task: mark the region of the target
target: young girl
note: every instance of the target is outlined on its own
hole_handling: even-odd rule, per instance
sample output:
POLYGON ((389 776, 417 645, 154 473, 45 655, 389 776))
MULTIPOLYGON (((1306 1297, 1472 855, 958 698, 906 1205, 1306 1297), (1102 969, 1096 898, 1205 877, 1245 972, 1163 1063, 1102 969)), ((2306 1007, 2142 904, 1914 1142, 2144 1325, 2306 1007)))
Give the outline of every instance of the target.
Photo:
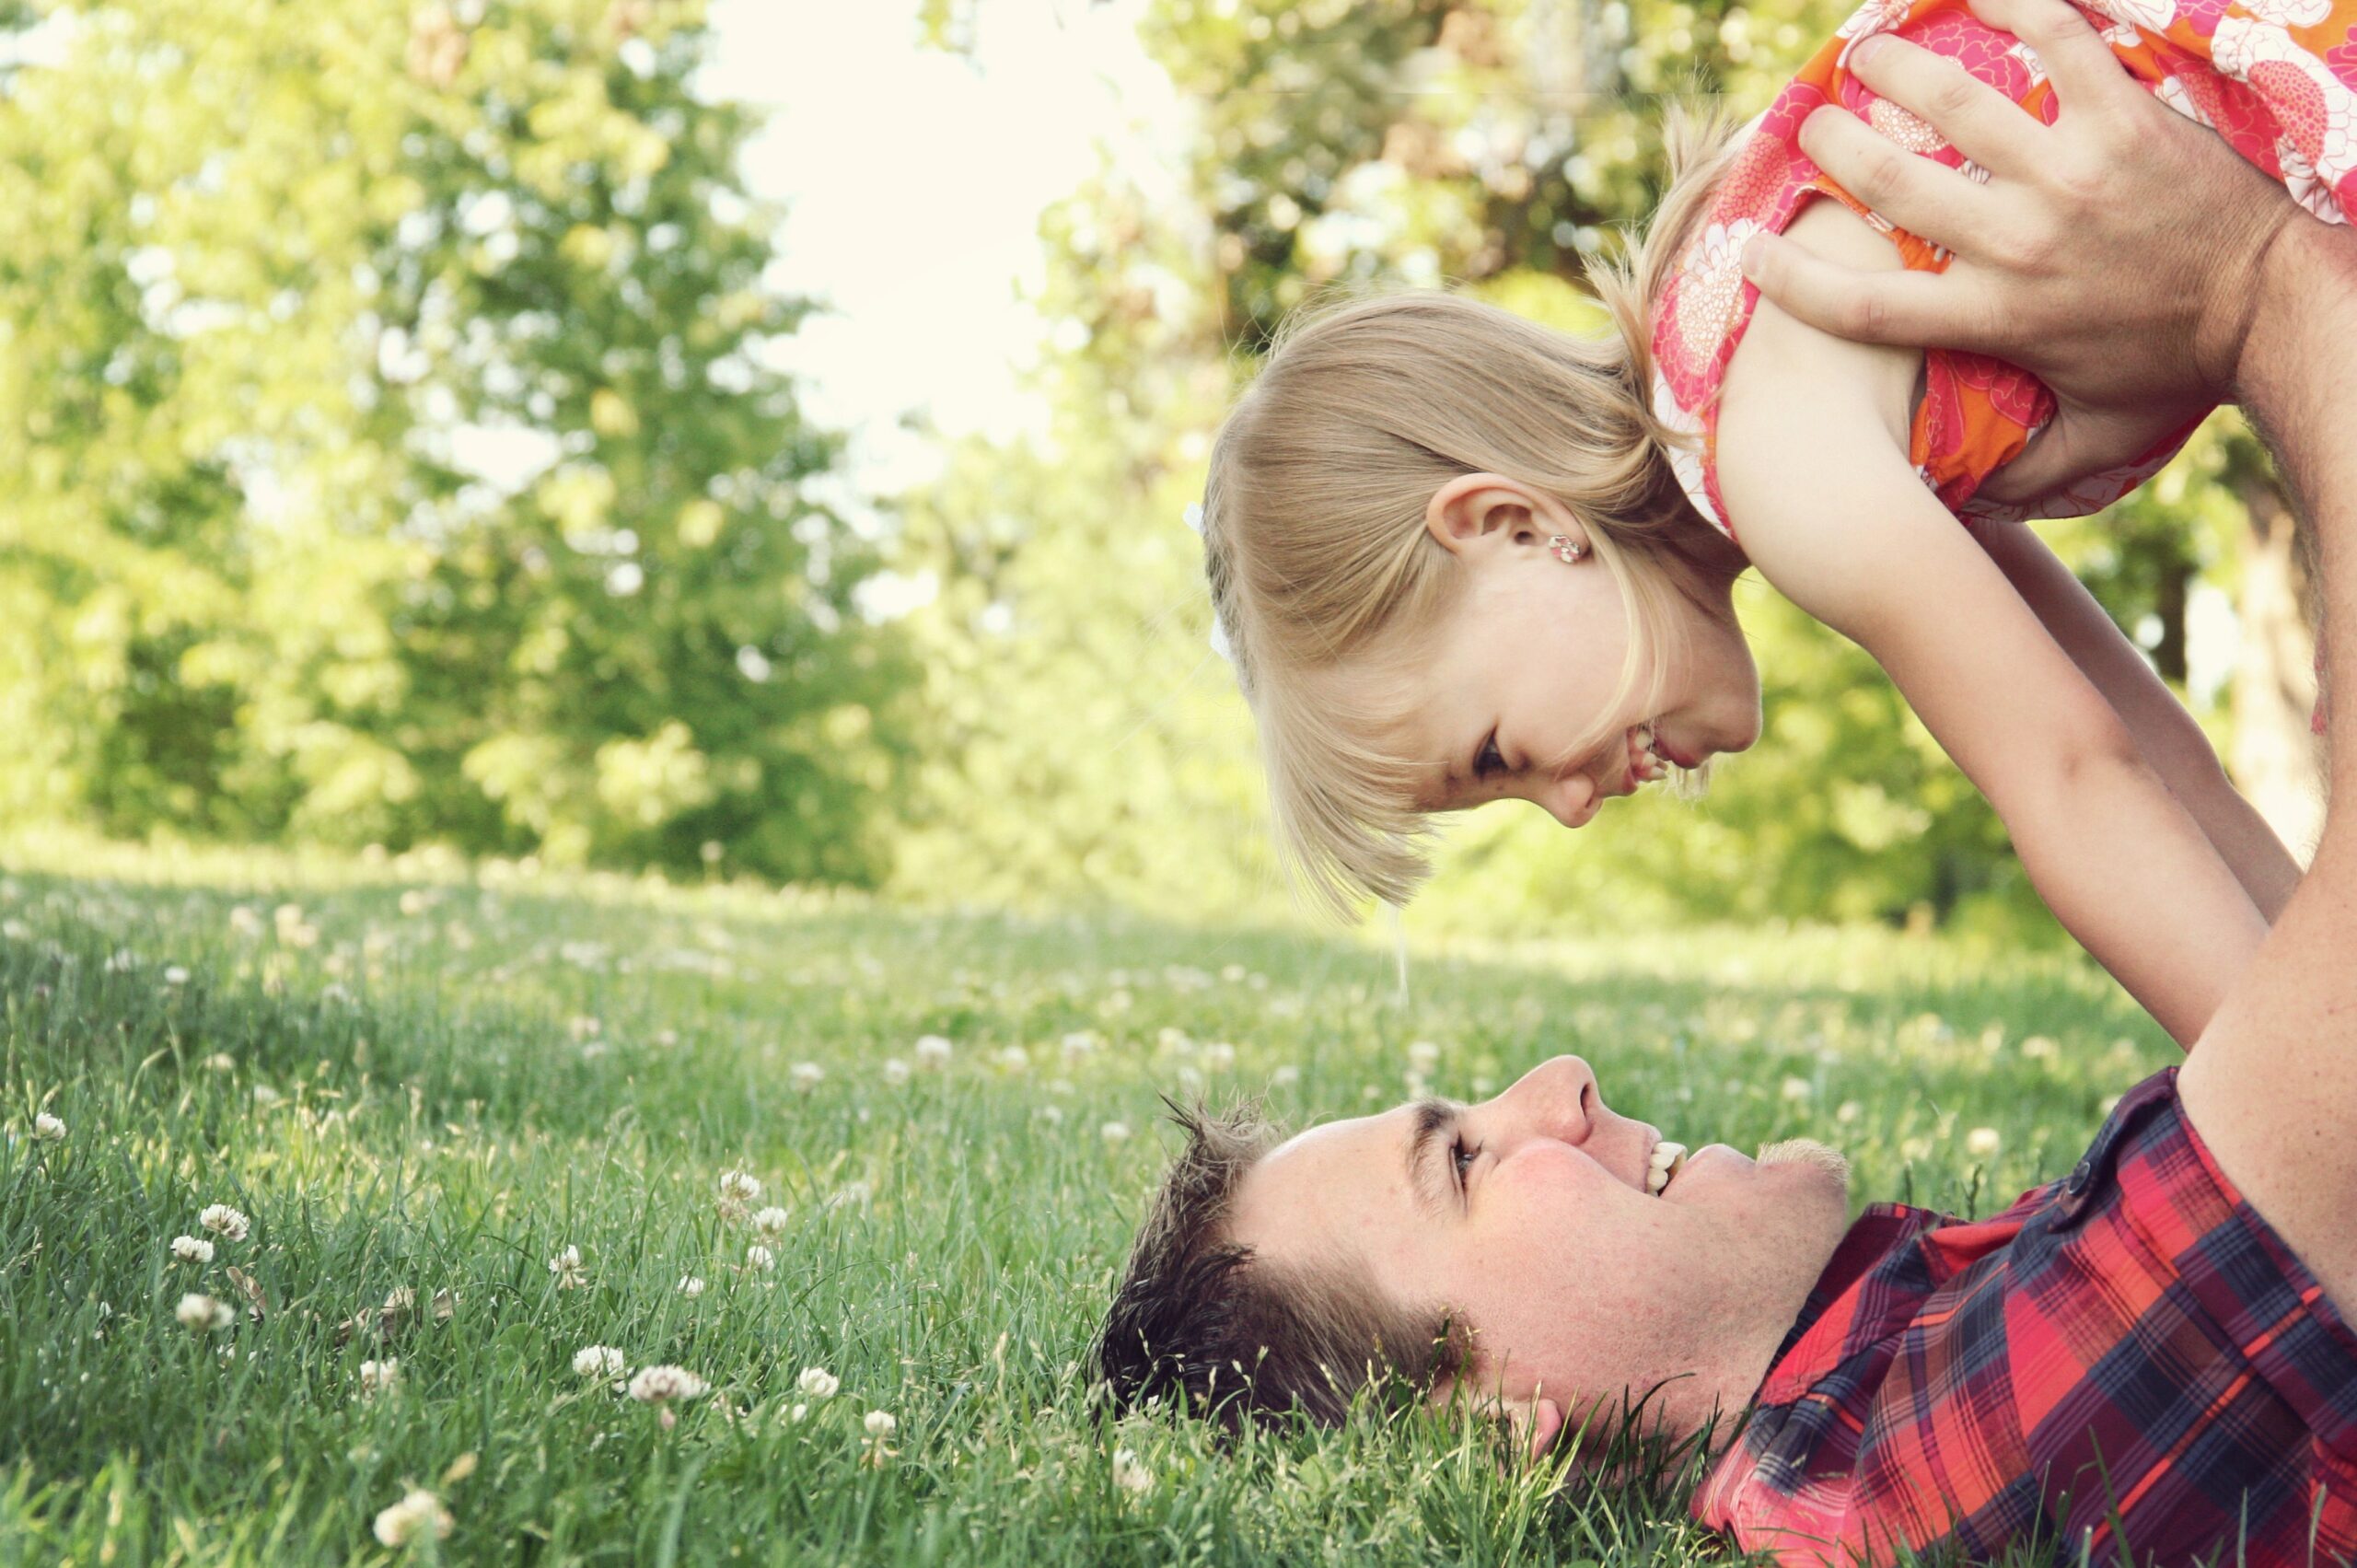
MULTIPOLYGON (((1869 0, 1751 129, 1684 135, 1669 195, 1629 263, 1596 280, 1617 329, 1601 340, 1571 339, 1470 301, 1430 293, 1374 300, 1291 325, 1215 443, 1202 518, 1218 626, 1258 718, 1280 824, 1303 870, 1340 903, 1361 892, 1402 900, 1423 875, 1423 817, 1514 796, 1579 828, 1614 796, 1751 745, 1759 728, 1758 677, 1732 611, 1731 585, 1747 566, 1877 657, 1931 731, 2003 816, 2036 887, 2066 926, 2181 1043, 2191 1043, 2298 879, 2292 857, 2226 780, 2204 736, 2092 598, 2020 521, 2096 511, 2151 475, 2192 431, 2203 409, 2136 464, 2016 505, 1975 502, 1979 486, 2019 453, 2053 412, 2050 393, 2025 372, 1978 355, 1864 346, 1817 333, 1761 300, 1738 270, 1743 242, 1763 227, 1856 268, 1938 267, 1945 257, 1865 212, 1799 151, 1797 127, 1814 107, 1838 101, 1912 150, 1962 167, 1965 154, 1849 75, 1850 51, 1881 30, 1949 55, 2050 123, 2059 107, 2034 51, 1980 23, 1960 0, 1869 0)), ((2342 0, 2108 0, 2091 17, 2123 64, 2171 105, 2213 127, 2322 217, 2357 192, 2357 34, 2342 0)))

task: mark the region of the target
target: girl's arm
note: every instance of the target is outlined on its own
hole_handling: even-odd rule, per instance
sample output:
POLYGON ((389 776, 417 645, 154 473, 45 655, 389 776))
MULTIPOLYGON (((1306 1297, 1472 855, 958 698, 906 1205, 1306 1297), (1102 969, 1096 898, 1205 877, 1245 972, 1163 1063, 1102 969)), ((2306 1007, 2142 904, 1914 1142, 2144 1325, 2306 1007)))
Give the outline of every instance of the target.
POLYGON ((2045 627, 2125 723, 2141 750, 2206 834, 2265 919, 2272 924, 2301 878, 2300 866, 2272 830, 2229 781, 2208 738, 2150 665, 2078 579, 2028 527, 1990 524, 1977 531, 1985 549, 2045 627))
MULTIPOLYGON (((2190 1044, 2261 943, 2267 923, 2211 842, 2143 756, 2125 725, 1980 546, 1915 474, 1905 452, 1919 354, 1841 342, 1801 325, 1763 300, 1725 376, 1717 437, 1719 484, 1751 560, 1788 598, 1872 652, 1937 739, 2003 817, 2035 886, 2063 924, 2181 1044, 2190 1044)), ((1893 249, 1839 203, 1819 200, 1786 231, 1794 240, 1851 266, 1896 266, 1893 249)))

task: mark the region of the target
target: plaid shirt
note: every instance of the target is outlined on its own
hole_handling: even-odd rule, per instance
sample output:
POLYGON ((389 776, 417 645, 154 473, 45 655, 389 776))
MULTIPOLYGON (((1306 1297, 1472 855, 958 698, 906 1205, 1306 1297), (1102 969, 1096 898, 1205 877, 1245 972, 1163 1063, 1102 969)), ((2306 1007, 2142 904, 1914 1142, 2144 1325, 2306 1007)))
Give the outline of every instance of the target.
POLYGON ((1708 1474, 1692 1504, 1697 1517, 1787 1565, 1878 1562, 1935 1544, 1978 1557, 2031 1542, 2072 1562, 2187 1562, 2217 1554, 2260 1568, 2357 1559, 2357 1337, 2303 1263, 2231 1184, 2183 1114, 2171 1067, 2126 1094, 2069 1178, 2029 1191, 2002 1214, 1977 1224, 1897 1203, 1872 1205, 1847 1233, 1761 1383, 1750 1423, 1708 1474))

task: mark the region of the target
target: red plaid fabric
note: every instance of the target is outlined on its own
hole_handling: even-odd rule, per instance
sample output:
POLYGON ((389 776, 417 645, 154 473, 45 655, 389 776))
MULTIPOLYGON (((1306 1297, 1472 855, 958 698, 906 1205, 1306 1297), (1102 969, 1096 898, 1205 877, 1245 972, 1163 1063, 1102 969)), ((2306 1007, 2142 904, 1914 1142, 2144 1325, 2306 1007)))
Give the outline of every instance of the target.
POLYGON ((2357 1558, 2357 1335, 2272 1227, 2238 1195, 2183 1114, 2171 1067, 2125 1095, 2070 1178, 2029 1191, 1998 1217, 1972 1224, 1908 1205, 1872 1205, 1847 1234, 1761 1384, 1751 1421, 1710 1471, 1692 1505, 1698 1517, 1787 1565, 1888 1562, 1908 1548, 1943 1547, 1978 1557, 2030 1542, 2069 1561, 2300 1564, 2347 1563, 2357 1558))

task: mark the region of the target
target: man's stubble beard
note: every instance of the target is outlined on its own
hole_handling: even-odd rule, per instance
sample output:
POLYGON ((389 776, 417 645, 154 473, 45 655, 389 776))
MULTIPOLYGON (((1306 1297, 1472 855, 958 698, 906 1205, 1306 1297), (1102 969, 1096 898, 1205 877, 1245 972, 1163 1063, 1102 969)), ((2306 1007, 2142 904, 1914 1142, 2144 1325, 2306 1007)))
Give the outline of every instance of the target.
POLYGON ((1844 1155, 1826 1144, 1808 1138, 1790 1138, 1760 1146, 1755 1163, 1762 1168, 1783 1165, 1804 1165, 1812 1167, 1836 1179, 1846 1194, 1851 1173, 1850 1163, 1844 1155))

